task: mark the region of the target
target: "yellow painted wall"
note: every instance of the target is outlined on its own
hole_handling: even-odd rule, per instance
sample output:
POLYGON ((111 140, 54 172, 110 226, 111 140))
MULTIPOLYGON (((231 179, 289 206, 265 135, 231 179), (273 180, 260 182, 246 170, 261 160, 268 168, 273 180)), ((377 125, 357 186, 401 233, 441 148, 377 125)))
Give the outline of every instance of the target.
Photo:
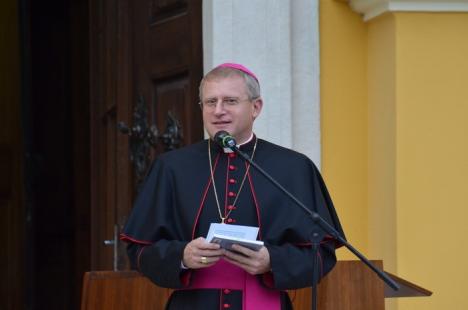
POLYGON ((369 253, 374 257, 384 260, 384 268, 389 271, 396 272, 396 257, 397 253, 396 238, 396 212, 395 208, 396 190, 396 134, 395 121, 396 117, 395 98, 396 79, 395 32, 395 21, 392 14, 386 14, 373 20, 367 24, 369 33, 367 45, 368 51, 368 83, 367 87, 368 97, 368 207, 369 219, 368 223, 369 245, 369 253))
MULTIPOLYGON (((368 207, 369 219, 368 223, 369 245, 369 252, 372 257, 383 259, 385 270, 397 274, 397 257, 398 253, 396 216, 397 212, 396 203, 396 185, 397 181, 396 172, 396 92, 396 40, 395 19, 393 14, 385 14, 367 23, 368 31, 368 40, 367 44, 368 54, 368 83, 367 87, 368 97, 368 207)), ((386 299, 386 310, 396 309, 397 305, 395 299, 386 299)))
MULTIPOLYGON (((359 16, 351 11, 346 3, 327 0, 323 0, 319 2, 320 8, 320 40, 321 86, 320 90, 321 96, 322 162, 322 171, 349 241, 353 241, 353 245, 364 252, 368 251, 367 228, 361 225, 367 221, 367 116, 366 71, 366 26, 359 16)), ((340 249, 337 256, 341 259, 356 259, 347 249, 340 249)))
POLYGON ((457 310, 468 309, 468 300, 465 295, 468 288, 468 242, 465 238, 468 234, 468 31, 468 14, 443 13, 435 14, 395 13, 397 35, 396 39, 397 75, 396 107, 397 111, 397 239, 398 254, 397 258, 398 272, 436 292, 432 298, 399 300, 399 310, 425 309, 450 309, 457 310))
MULTIPOLYGON (((388 13, 365 23, 360 16, 349 8, 346 2, 322 0, 320 4, 321 100, 322 116, 322 170, 335 202, 349 240, 371 258, 384 258, 386 269, 433 291, 434 295, 428 298, 406 298, 387 304, 387 309, 411 310, 454 309, 468 309, 468 302, 463 293, 468 289, 468 250, 465 246, 468 233, 468 97, 468 13, 388 13)), ((345 250, 340 250, 338 258, 355 259, 345 250)))

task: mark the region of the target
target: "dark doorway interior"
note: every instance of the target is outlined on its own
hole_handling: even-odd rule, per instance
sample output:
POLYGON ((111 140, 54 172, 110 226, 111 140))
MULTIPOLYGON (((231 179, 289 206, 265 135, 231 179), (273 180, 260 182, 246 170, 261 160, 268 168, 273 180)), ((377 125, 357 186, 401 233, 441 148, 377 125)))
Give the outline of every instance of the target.
POLYGON ((5 245, 7 255, 0 255, 0 270, 3 274, 0 293, 0 309, 57 310, 80 309, 82 277, 87 270, 112 270, 112 258, 107 260, 105 254, 113 249, 103 247, 103 240, 111 238, 113 230, 106 231, 127 214, 133 198, 133 174, 129 160, 128 137, 118 132, 115 123, 121 120, 132 126, 134 105, 140 93, 145 94, 146 103, 150 104, 149 121, 158 124, 160 132, 165 132, 168 111, 182 121, 184 143, 189 144, 203 137, 200 111, 197 106, 197 87, 202 75, 201 0, 149 1, 117 0, 56 0, 44 1, 22 0, 2 0, 0 8, 5 8, 14 13, 0 15, 12 21, 14 35, 0 36, 0 41, 5 47, 15 46, 11 52, 2 54, 4 63, 11 62, 8 70, 17 81, 14 87, 0 85, 0 90, 11 89, 0 103, 7 103, 0 109, 0 224, 0 242, 5 245), (115 217, 112 209, 125 210, 115 217))
POLYGON ((25 200, 26 220, 25 257, 25 301, 27 309, 79 309, 81 276, 90 267, 89 242, 90 235, 89 184, 89 61, 88 1, 68 0, 40 1, 22 0, 20 4, 20 18, 22 61, 22 126, 25 157, 25 200))

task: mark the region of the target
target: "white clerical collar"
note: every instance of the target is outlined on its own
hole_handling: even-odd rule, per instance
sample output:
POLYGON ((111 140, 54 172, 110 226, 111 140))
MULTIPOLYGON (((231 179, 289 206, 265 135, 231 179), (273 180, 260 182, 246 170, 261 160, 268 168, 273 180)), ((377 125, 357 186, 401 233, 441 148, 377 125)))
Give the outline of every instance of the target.
MULTIPOLYGON (((244 142, 237 144, 236 147, 239 148, 239 147, 248 143, 251 141, 252 141, 253 137, 254 137, 254 133, 252 132, 250 137, 249 138, 249 139, 244 142)), ((233 151, 232 149, 228 148, 223 148, 224 152, 227 153, 232 153, 233 151)))

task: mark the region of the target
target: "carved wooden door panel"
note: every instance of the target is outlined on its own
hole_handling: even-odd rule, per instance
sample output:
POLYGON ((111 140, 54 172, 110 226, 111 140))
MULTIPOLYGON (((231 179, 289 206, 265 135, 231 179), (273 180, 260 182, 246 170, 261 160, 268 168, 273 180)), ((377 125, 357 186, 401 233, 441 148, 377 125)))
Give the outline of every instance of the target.
POLYGON ((197 104, 199 82, 202 76, 202 57, 201 0, 97 0, 90 3, 91 97, 91 218, 91 264, 93 270, 122 270, 127 268, 125 246, 119 243, 116 237, 127 219, 139 184, 143 179, 150 162, 158 153, 195 142, 203 137, 201 114, 197 104))
POLYGON ((198 85, 202 75, 201 0, 138 0, 132 2, 133 7, 134 45, 134 93, 145 102, 149 109, 149 122, 156 127, 159 135, 157 146, 153 153, 163 152, 180 146, 190 144, 201 139, 203 134, 201 112, 198 105, 198 85))

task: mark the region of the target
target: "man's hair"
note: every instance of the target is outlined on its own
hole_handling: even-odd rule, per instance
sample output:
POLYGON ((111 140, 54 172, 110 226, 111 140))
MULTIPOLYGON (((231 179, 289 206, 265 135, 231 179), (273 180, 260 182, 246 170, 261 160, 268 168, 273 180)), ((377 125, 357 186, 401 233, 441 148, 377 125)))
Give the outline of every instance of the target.
POLYGON ((199 90, 199 98, 202 102, 203 92, 203 86, 206 81, 219 79, 226 78, 232 76, 239 76, 243 78, 245 82, 247 93, 249 100, 253 100, 260 97, 260 86, 258 82, 255 78, 248 74, 240 70, 228 67, 216 67, 206 74, 203 78, 200 83, 199 90))

